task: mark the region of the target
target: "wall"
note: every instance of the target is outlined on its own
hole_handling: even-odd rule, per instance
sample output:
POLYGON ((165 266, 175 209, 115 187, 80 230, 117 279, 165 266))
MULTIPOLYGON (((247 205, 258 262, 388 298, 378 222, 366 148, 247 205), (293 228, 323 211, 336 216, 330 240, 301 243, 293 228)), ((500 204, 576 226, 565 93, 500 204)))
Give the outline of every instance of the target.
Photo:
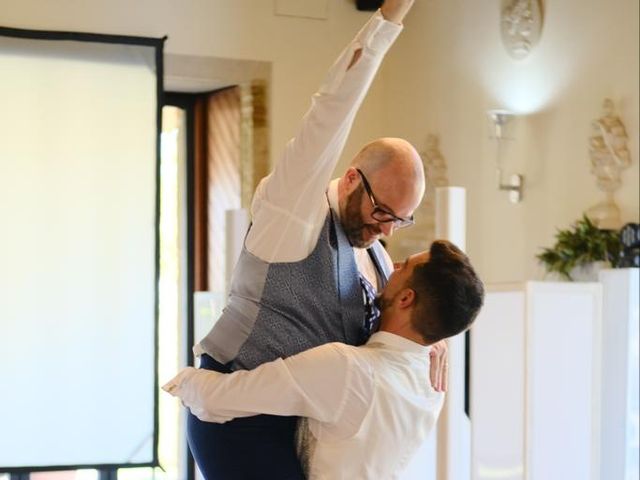
MULTIPOLYGON (((82 31, 98 33, 149 36, 158 37, 169 35, 165 51, 169 54, 265 61, 272 63, 271 114, 271 128, 272 160, 278 156, 287 140, 295 134, 298 122, 308 107, 310 98, 324 77, 324 73, 346 44, 369 17, 369 13, 357 11, 352 0, 311 0, 314 4, 326 2, 327 19, 317 19, 275 15, 276 0, 58 0, 52 3, 35 0, 0 0, 0 26, 32 29, 82 31)), ((375 137, 381 126, 381 83, 380 78, 373 86, 360 114, 345 153, 345 159, 350 159, 360 146, 375 137)))
MULTIPOLYGON (((544 273, 533 258, 540 247, 552 244, 555 228, 567 226, 602 197, 590 172, 587 145, 590 121, 600 116, 602 99, 612 97, 628 130, 633 165, 623 173, 624 184, 617 197, 625 221, 639 221, 638 91, 639 79, 638 0, 565 0, 546 3, 545 22, 540 43, 528 58, 517 63, 508 57, 500 42, 498 1, 444 0, 417 0, 404 32, 394 46, 359 115, 338 172, 364 142, 381 135, 405 137, 422 150, 428 133, 439 134, 441 150, 448 162, 450 183, 468 188, 468 251, 487 282, 517 281, 539 277, 544 273), (525 174, 525 202, 514 206, 495 188, 493 147, 488 138, 486 109, 501 107, 523 113, 514 126, 516 137, 505 166, 508 173, 525 174)), ((0 0, 0 26, 154 36, 169 35, 165 50, 170 54, 271 61, 271 131, 272 159, 276 157, 295 129, 328 65, 369 15, 355 10, 352 0, 327 0, 327 20, 277 16, 273 13, 275 0, 108 0, 79 1, 0 0)), ((420 235, 420 226, 397 235, 420 235)), ((390 243, 398 257, 408 253, 390 243)))
MULTIPOLYGON (((590 169, 587 141, 590 133, 590 122, 602 115, 601 105, 605 97, 611 97, 627 128, 633 165, 623 173, 623 185, 616 195, 624 221, 639 221, 638 91, 639 81, 638 0, 566 0, 545 2, 545 19, 540 43, 527 59, 519 62, 510 59, 500 42, 499 1, 419 0, 406 23, 406 29, 395 46, 397 50, 384 66, 385 83, 384 104, 386 134, 403 136, 422 148, 428 133, 439 134, 442 153, 448 162, 450 183, 468 188, 468 250, 487 283, 516 281, 543 276, 543 271, 533 258, 541 246, 551 246, 555 229, 567 226, 602 198, 590 169), (494 174, 494 146, 488 138, 486 110, 499 107, 521 113, 514 126, 515 142, 509 147, 505 165, 507 173, 524 173, 526 183, 523 204, 513 205, 508 202, 506 193, 496 191, 494 174)), ((403 235, 419 235, 419 229, 398 234, 396 245, 403 235)))

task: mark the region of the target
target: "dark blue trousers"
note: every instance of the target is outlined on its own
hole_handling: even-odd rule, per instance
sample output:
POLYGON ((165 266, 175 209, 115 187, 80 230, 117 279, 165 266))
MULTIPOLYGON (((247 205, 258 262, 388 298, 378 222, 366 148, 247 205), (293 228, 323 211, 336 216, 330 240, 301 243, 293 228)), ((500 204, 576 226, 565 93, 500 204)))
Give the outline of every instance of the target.
MULTIPOLYGON (((201 421, 189 413, 187 423, 187 436, 189 446, 199 468, 207 480, 304 480, 304 475, 296 454, 295 445, 295 436, 297 417, 284 417, 264 415, 236 419, 223 424, 218 424, 201 421)), ((226 373, 232 372, 228 366, 219 363, 207 355, 202 355, 200 368, 226 373)))

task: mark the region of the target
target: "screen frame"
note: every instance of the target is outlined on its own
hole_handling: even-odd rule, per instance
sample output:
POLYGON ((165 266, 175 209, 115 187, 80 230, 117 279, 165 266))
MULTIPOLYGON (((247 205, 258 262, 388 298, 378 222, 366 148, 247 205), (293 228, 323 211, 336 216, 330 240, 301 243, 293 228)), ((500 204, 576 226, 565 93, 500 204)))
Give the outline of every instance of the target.
POLYGON ((23 29, 0 26, 0 36, 33 40, 90 42, 99 43, 144 46, 152 47, 155 52, 156 80, 156 120, 155 165, 155 194, 154 277, 154 334, 154 365, 153 396, 154 404, 153 423, 154 427, 153 438, 152 462, 115 464, 97 464, 7 467, 0 465, 0 473, 25 474, 32 472, 77 470, 82 469, 93 469, 105 471, 112 471, 119 468, 156 467, 160 466, 158 449, 159 439, 159 412, 158 389, 159 383, 158 372, 159 330, 158 332, 159 318, 158 286, 160 267, 159 248, 160 236, 160 162, 161 158, 160 137, 162 129, 162 108, 164 104, 163 59, 164 44, 167 37, 158 38, 78 32, 23 29))

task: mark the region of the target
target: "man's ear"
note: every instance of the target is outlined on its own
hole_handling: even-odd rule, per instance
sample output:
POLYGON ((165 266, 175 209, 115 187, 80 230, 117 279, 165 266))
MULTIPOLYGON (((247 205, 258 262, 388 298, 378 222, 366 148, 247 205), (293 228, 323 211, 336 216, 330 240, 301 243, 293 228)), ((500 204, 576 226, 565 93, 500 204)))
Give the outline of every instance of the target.
POLYGON ((401 308, 407 308, 411 307, 415 303, 416 295, 415 291, 410 288, 404 288, 398 295, 398 306, 401 308))
POLYGON ((351 188, 355 187, 360 181, 360 176, 355 167, 351 166, 346 171, 344 175, 345 181, 351 188))
POLYGON ((360 177, 355 167, 349 167, 346 171, 341 179, 339 186, 340 192, 344 197, 351 194, 357 187, 360 181, 360 177))

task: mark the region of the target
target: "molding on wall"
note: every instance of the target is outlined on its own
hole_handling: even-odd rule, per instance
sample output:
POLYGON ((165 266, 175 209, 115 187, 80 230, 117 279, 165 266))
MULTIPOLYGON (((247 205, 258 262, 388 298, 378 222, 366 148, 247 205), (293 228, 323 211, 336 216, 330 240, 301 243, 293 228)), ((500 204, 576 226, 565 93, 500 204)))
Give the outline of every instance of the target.
POLYGON ((175 54, 166 53, 164 63, 164 74, 165 90, 186 93, 201 93, 259 80, 269 82, 271 77, 271 62, 243 60, 175 54))

